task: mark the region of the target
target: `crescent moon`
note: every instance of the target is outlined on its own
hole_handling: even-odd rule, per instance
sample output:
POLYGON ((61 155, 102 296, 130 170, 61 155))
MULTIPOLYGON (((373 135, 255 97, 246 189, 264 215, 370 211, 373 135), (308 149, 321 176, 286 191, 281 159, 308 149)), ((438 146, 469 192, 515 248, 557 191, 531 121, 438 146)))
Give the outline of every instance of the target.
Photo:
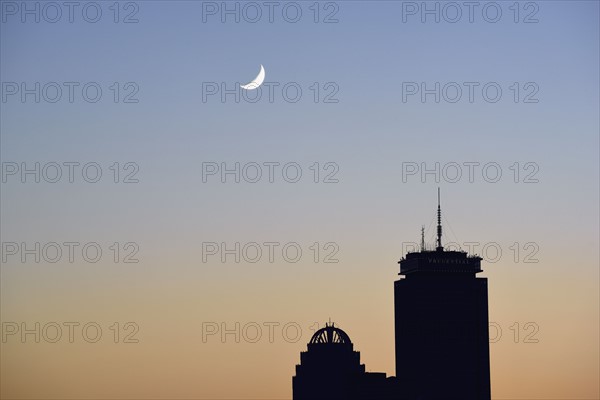
POLYGON ((261 64, 259 73, 255 79, 247 84, 243 85, 239 85, 242 89, 251 90, 257 89, 264 81, 265 77, 265 71, 263 65, 261 64))

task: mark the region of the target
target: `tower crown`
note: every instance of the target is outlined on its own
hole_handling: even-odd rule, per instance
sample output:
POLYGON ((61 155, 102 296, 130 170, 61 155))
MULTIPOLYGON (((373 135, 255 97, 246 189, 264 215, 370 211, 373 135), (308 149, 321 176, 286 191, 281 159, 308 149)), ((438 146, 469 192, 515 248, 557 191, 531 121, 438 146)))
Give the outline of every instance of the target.
POLYGON ((422 228, 421 237, 421 247, 420 251, 412 252, 407 253, 398 263, 400 264, 400 275, 405 275, 417 273, 430 275, 433 274, 446 274, 451 273, 457 275, 471 275, 482 272, 480 263, 483 258, 473 255, 469 255, 463 251, 444 251, 442 244, 441 205, 440 198, 440 190, 438 187, 437 228, 436 250, 427 250, 424 239, 424 228, 422 228))

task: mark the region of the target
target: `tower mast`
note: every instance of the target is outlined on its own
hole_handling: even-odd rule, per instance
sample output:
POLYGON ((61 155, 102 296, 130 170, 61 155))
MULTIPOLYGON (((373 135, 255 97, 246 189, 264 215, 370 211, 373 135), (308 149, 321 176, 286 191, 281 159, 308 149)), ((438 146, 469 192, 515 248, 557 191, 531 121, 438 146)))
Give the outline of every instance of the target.
POLYGON ((438 203, 437 216, 438 220, 437 229, 437 246, 436 250, 439 251, 443 251, 442 242, 441 243, 442 233, 441 216, 440 195, 440 189, 438 186, 438 203))

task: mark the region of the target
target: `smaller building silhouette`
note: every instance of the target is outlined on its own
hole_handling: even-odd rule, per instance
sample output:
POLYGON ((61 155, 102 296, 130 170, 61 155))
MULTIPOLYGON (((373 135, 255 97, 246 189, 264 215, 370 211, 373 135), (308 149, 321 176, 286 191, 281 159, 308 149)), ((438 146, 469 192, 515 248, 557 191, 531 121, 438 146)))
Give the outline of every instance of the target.
POLYGON ((360 352, 354 350, 352 342, 347 334, 332 323, 316 331, 307 346, 309 350, 301 353, 301 362, 296 367, 296 374, 293 378, 293 400, 309 400, 332 399, 357 400, 377 399, 381 400, 402 399, 397 379, 393 377, 386 377, 385 373, 373 373, 365 371, 365 365, 360 363, 360 352))

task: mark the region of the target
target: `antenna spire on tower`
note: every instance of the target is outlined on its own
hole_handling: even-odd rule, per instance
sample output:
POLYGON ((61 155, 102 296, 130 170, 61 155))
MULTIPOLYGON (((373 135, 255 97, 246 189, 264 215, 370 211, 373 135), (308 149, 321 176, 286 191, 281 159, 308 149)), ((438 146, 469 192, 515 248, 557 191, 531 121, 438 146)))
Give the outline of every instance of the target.
POLYGON ((440 194, 440 189, 438 186, 438 204, 437 215, 438 219, 437 230, 437 249, 435 250, 442 251, 443 251, 442 242, 441 243, 442 234, 441 215, 440 194))

